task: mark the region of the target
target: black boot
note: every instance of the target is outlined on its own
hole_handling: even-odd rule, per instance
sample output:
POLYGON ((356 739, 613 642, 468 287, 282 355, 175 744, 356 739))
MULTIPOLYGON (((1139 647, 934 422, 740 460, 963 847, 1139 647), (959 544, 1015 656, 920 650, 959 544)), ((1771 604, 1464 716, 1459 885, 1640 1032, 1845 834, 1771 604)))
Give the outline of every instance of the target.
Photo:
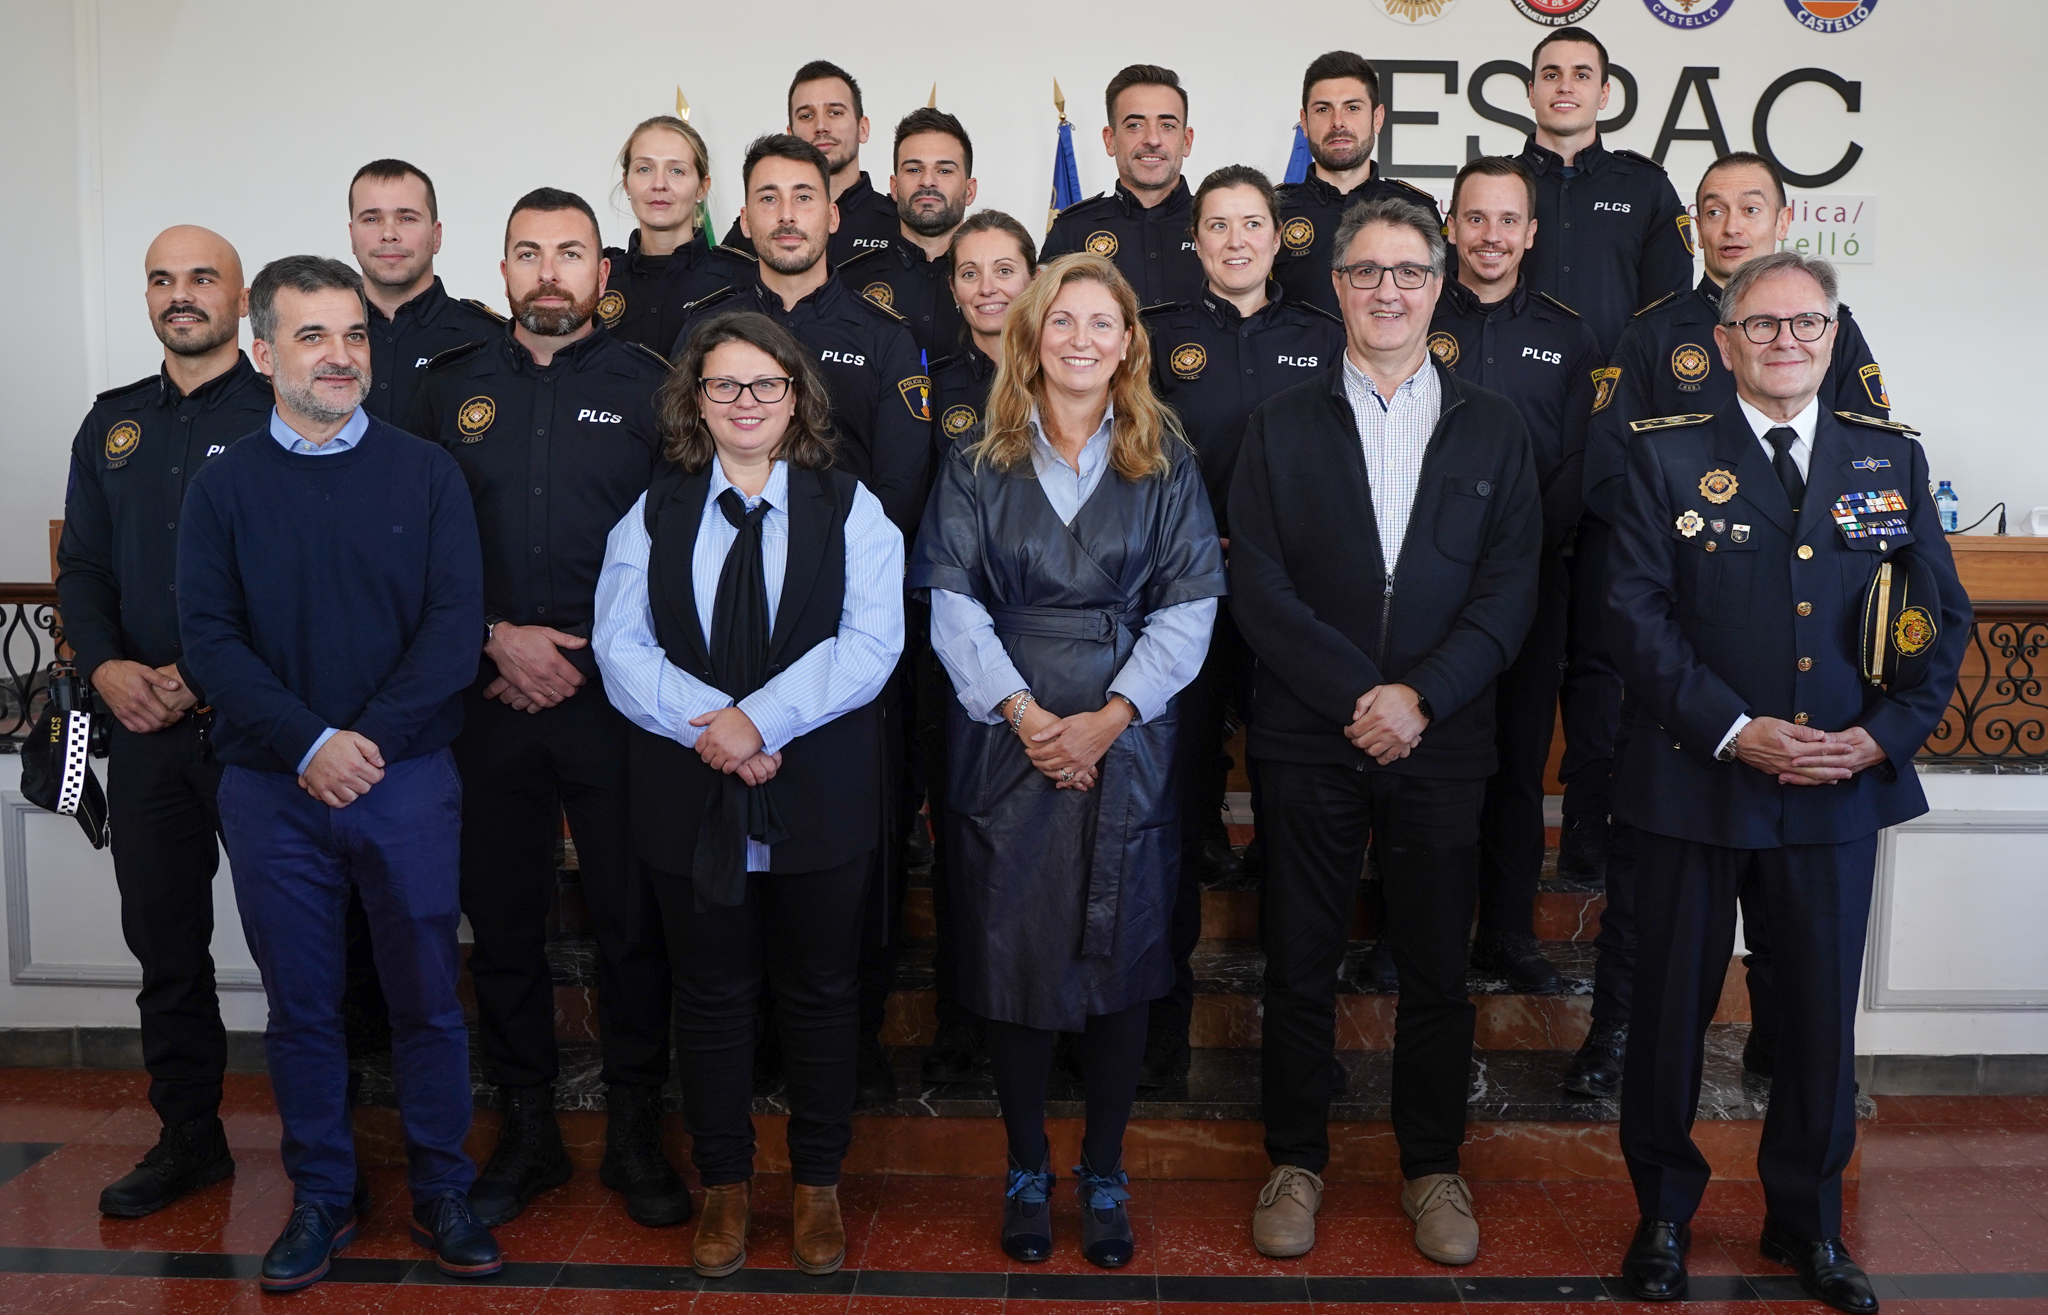
POLYGON ((603 1185, 624 1195, 628 1217, 645 1227, 667 1227, 687 1221, 692 1215, 691 1197, 682 1179, 663 1153, 660 1141, 661 1092, 658 1088, 617 1084, 607 1085, 606 1151, 598 1174, 603 1185))
POLYGON ((471 1187, 470 1204, 478 1220, 489 1229, 512 1221, 536 1194, 567 1182, 573 1173, 552 1106, 552 1088, 544 1086, 504 1088, 505 1118, 494 1153, 471 1187))
POLYGON ((1205 887, 1236 883, 1241 880, 1244 870, 1244 862, 1229 844, 1227 834, 1219 829, 1216 833, 1204 835, 1193 858, 1199 883, 1205 887))
POLYGON ((1610 821, 1605 815, 1575 815, 1564 818, 1557 867, 1558 876, 1587 887, 1604 888, 1611 840, 1610 821))
POLYGON ((1137 1086, 1140 1091, 1155 1091, 1186 1082, 1192 1058, 1187 1034, 1176 1028, 1163 1024, 1155 1019, 1149 1029, 1137 1086))
POLYGON ((1592 1098, 1612 1098, 1618 1091, 1622 1080, 1628 1029, 1627 1022, 1595 1021, 1588 1037, 1574 1057, 1563 1082, 1566 1093, 1592 1098))
POLYGON ((1084 1155, 1082 1164, 1074 1167, 1081 1206, 1083 1255, 1090 1263, 1105 1269, 1120 1268, 1130 1262, 1134 1252, 1135 1239, 1125 1203, 1129 1200, 1128 1177, 1119 1164, 1112 1172, 1099 1173, 1089 1166, 1084 1155))
POLYGON ((1049 1258, 1053 1249, 1051 1210, 1048 1197, 1054 1180, 1050 1167, 1049 1148, 1037 1171, 1019 1169, 1013 1157, 1010 1161, 1006 1179, 1005 1204, 1001 1232, 1001 1248, 1012 1258, 1025 1263, 1037 1263, 1049 1258))
POLYGON ((1481 977, 1505 980, 1513 991, 1520 993, 1557 994, 1562 992, 1563 982, 1555 966, 1541 953, 1538 942, 1530 935, 1495 932, 1482 929, 1478 932, 1473 944, 1470 961, 1472 969, 1481 977))
POLYGON ((922 1061, 922 1078, 926 1083, 947 1084, 970 1082, 987 1071, 985 1028, 980 1020, 969 1014, 958 1018, 941 1021, 933 1044, 922 1061))
POLYGON ((864 1110, 893 1103, 897 1098, 897 1088, 889 1055, 877 1038, 863 1038, 858 1055, 856 1080, 855 1109, 864 1110))
POLYGON ((223 1125, 217 1116, 208 1116, 175 1125, 164 1125, 159 1140, 130 1173, 103 1189, 98 1206, 103 1214, 118 1218, 140 1218, 165 1208, 185 1193, 232 1176, 235 1166, 226 1141, 223 1125))

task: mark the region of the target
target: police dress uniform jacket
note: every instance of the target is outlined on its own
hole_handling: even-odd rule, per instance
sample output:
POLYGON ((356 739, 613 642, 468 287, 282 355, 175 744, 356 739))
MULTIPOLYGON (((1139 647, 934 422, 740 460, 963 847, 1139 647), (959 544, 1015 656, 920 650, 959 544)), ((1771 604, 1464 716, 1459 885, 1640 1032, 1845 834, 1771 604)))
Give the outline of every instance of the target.
POLYGON ((930 384, 916 346, 900 316, 856 294, 835 275, 788 309, 755 276, 692 304, 670 355, 678 357, 692 329, 707 317, 739 311, 756 311, 778 322, 809 349, 829 394, 831 415, 837 435, 836 467, 850 472, 873 492, 907 541, 915 535, 926 492, 930 453, 930 384))
POLYGON ((1111 259, 1135 290, 1141 306, 1195 300, 1206 282, 1192 234, 1192 195, 1183 176, 1159 203, 1148 208, 1119 180, 1113 190, 1070 205, 1057 216, 1043 242, 1040 263, 1084 250, 1111 259))
POLYGON ((411 413, 412 402, 429 365, 437 356, 467 344, 484 341, 498 333, 507 320, 480 302, 450 297, 437 274, 428 288, 400 306, 395 316, 387 318, 373 302, 368 308, 372 363, 370 388, 363 405, 373 417, 403 428, 411 413))
POLYGON ((864 297, 901 318, 928 363, 959 350, 967 334, 963 318, 953 297, 950 283, 953 265, 950 253, 929 260, 924 250, 899 234, 887 247, 863 250, 836 267, 838 276, 864 297))
POLYGON ((78 671, 86 680, 105 661, 125 658, 154 668, 176 663, 188 688, 204 702, 206 696, 183 659, 175 587, 176 547, 185 491, 195 471, 243 437, 263 428, 274 402, 270 382, 240 353, 231 368, 185 396, 171 381, 167 370, 99 395, 74 439, 58 560, 58 587, 65 639, 75 652, 78 671))
POLYGON ((615 337, 662 354, 674 343, 689 304, 751 274, 753 260, 742 254, 710 245, 708 232, 701 227, 694 236, 667 257, 642 253, 640 231, 634 230, 624 248, 606 247, 603 252, 610 263, 606 289, 596 308, 597 318, 615 337))
MULTIPOLYGON (((1180 864, 1178 802, 1173 772, 1178 699, 1148 708, 1107 749, 1092 791, 1060 790, 1033 766, 1009 725, 980 722, 955 699, 947 705, 948 868, 958 935, 955 970, 961 1004, 981 1016, 1038 1028, 1079 1031, 1088 1016, 1114 1013, 1164 995, 1175 976, 1167 933, 1180 864)), ((939 474, 908 574, 911 589, 949 591, 980 603, 1018 674, 1046 708, 1062 713, 1101 708, 1152 615, 1170 607, 1222 596, 1226 589, 1220 550, 1195 463, 1175 444, 1168 474, 1134 481, 1106 469, 1069 524, 1063 522, 1028 464, 1008 472, 974 460, 965 442, 952 448, 939 474)))
POLYGON ((1529 431, 1542 496, 1545 551, 1558 551, 1581 517, 1585 446, 1602 359, 1594 333, 1570 307, 1521 283, 1503 301, 1487 304, 1462 283, 1448 279, 1436 308, 1429 344, 1433 355, 1462 378, 1508 397, 1520 410, 1529 431))
POLYGON ((1442 391, 1441 414, 1422 459, 1414 503, 1396 563, 1384 562, 1359 435, 1340 366, 1278 395, 1252 413, 1230 491, 1232 619, 1258 659, 1248 746, 1252 757, 1444 778, 1485 778, 1496 771, 1494 683, 1517 654, 1535 612, 1541 525, 1535 465, 1522 416, 1508 398, 1460 379, 1432 357, 1442 391), (1406 683, 1429 702, 1432 719, 1415 752, 1380 769, 1342 735, 1360 694, 1384 683, 1406 683))
POLYGON ((1925 453, 1903 426, 1819 412, 1802 509, 1796 519, 1762 444, 1738 406, 1717 416, 1639 436, 1629 449, 1629 488, 1620 502, 1607 599, 1615 624, 1614 659, 1635 702, 1635 719, 1616 776, 1615 816, 1635 827, 1674 838, 1733 849, 1839 844, 1918 815, 1927 807, 1912 761, 1947 706, 1969 633, 1971 612, 1929 494, 1925 453), (1859 678, 1858 628, 1866 589, 1882 563, 1910 549, 1933 571, 1940 599, 1932 655, 1920 684, 1887 692, 1859 678), (1887 761, 1827 788, 1780 786, 1773 775, 1715 756, 1730 727, 1740 715, 1776 717, 1833 731, 1861 725, 1887 751, 1887 761), (1837 500, 1860 493, 1894 493, 1906 503, 1902 526, 1855 536, 1837 527, 1837 500))
MULTIPOLYGON (((1334 315, 1342 313, 1331 275, 1335 257, 1334 243, 1344 212, 1354 205, 1385 195, 1424 206, 1433 214, 1440 214, 1439 204, 1434 196, 1408 183, 1382 175, 1375 161, 1366 180, 1348 192, 1341 191, 1312 170, 1302 182, 1283 185, 1276 190, 1281 247, 1273 275, 1296 301, 1309 303, 1334 315)), ((1446 278, 1455 277, 1455 250, 1446 253, 1452 260, 1446 278)))
MULTIPOLYGON (((895 202, 887 193, 874 189, 867 171, 861 170, 857 179, 834 199, 839 215, 838 227, 829 237, 828 258, 834 268, 865 251, 889 247, 900 234, 900 216, 895 202)), ((723 246, 748 256, 759 255, 749 238, 745 236, 736 216, 725 237, 723 246)))
POLYGON ((1346 340, 1341 319, 1313 305, 1292 299, 1277 282, 1267 282, 1268 304, 1246 318, 1233 303, 1205 286, 1196 302, 1148 308, 1143 317, 1152 345, 1154 392, 1174 409, 1197 452, 1219 532, 1227 537, 1227 506, 1230 481, 1247 419, 1263 400, 1339 363, 1346 340))
MULTIPOLYGON (((1586 504, 1592 514, 1611 524, 1625 483, 1626 452, 1634 422, 1683 414, 1714 414, 1737 410, 1734 378, 1723 363, 1713 330, 1720 319, 1720 286, 1704 275, 1696 289, 1668 296, 1634 316, 1602 373, 1588 441, 1585 468, 1586 504)), ((1848 306, 1841 304, 1831 365, 1819 392, 1824 409, 1846 410, 1885 420, 1891 411, 1880 367, 1848 306)))
POLYGON ((1560 155, 1536 144, 1532 134, 1518 159, 1533 173, 1537 185, 1536 234, 1524 266, 1524 279, 1532 289, 1548 293, 1574 308, 1594 330, 1604 355, 1611 355, 1630 317, 1643 306, 1686 288, 1692 279, 1694 248, 1692 219, 1661 165, 1631 150, 1610 151, 1598 140, 1579 152, 1568 175, 1560 155))

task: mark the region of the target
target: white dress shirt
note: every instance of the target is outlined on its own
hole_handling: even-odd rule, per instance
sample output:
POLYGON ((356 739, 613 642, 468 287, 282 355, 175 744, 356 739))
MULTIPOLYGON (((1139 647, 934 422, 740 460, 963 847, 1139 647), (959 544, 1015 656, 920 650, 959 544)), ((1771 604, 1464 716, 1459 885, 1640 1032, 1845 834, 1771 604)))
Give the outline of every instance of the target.
POLYGON ((1361 442, 1386 573, 1393 577, 1417 492, 1423 456, 1441 414, 1441 383, 1428 356, 1415 373, 1397 387, 1390 402, 1381 397, 1375 382, 1345 353, 1343 370, 1345 387, 1361 442))

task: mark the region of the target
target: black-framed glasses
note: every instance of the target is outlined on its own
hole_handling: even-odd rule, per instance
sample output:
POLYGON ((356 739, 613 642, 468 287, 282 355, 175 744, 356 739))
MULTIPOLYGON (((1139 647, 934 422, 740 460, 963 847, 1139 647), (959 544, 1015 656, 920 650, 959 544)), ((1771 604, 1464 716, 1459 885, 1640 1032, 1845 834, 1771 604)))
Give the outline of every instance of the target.
POLYGON ((1749 341, 1758 345, 1769 345, 1778 339, 1784 326, 1789 326, 1793 337, 1801 342, 1814 342, 1821 338, 1836 317, 1810 312, 1788 317, 1757 315, 1736 322, 1749 341))
POLYGON ((1385 275, 1392 274, 1395 287, 1404 290, 1417 290, 1424 286, 1429 276, 1436 272, 1432 266, 1407 263, 1385 267, 1367 261, 1337 268, 1336 272, 1344 276, 1353 289, 1370 290, 1379 287, 1385 275))
POLYGON ((793 380, 788 376, 769 376, 744 383, 727 377, 708 377, 699 379, 698 386, 704 398, 719 404, 729 404, 737 401, 743 389, 751 394, 756 402, 765 405, 777 404, 788 395, 793 380))

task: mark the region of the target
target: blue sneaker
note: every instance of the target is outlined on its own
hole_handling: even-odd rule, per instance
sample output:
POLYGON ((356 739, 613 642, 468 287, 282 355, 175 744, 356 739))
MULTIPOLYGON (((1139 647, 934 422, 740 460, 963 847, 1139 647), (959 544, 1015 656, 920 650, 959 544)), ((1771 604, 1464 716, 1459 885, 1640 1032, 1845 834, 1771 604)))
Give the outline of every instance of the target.
POLYGON ((414 1205, 412 1237, 416 1243, 433 1251, 439 1271, 454 1277, 477 1278, 497 1274, 502 1267, 501 1253, 494 1236, 476 1217, 466 1193, 450 1191, 429 1201, 414 1205))
POLYGON ((1054 1176, 1049 1167, 1049 1150, 1037 1172, 1022 1170, 1012 1158, 1007 1174, 1001 1244, 1006 1254, 1022 1263, 1037 1263, 1048 1259, 1053 1251, 1049 1198, 1054 1176))
POLYGON ((1100 1174, 1090 1168, 1085 1161, 1074 1168, 1082 1210, 1083 1254, 1090 1263, 1105 1269, 1121 1268, 1132 1260, 1135 1244, 1134 1235, 1125 1204, 1131 1197, 1127 1190, 1128 1176, 1120 1167, 1107 1174, 1100 1174))
POLYGON ((351 1208, 306 1202, 295 1207, 283 1231, 264 1255, 260 1273, 260 1287, 267 1292, 288 1292, 309 1286, 327 1275, 332 1257, 354 1241, 358 1225, 351 1208))

